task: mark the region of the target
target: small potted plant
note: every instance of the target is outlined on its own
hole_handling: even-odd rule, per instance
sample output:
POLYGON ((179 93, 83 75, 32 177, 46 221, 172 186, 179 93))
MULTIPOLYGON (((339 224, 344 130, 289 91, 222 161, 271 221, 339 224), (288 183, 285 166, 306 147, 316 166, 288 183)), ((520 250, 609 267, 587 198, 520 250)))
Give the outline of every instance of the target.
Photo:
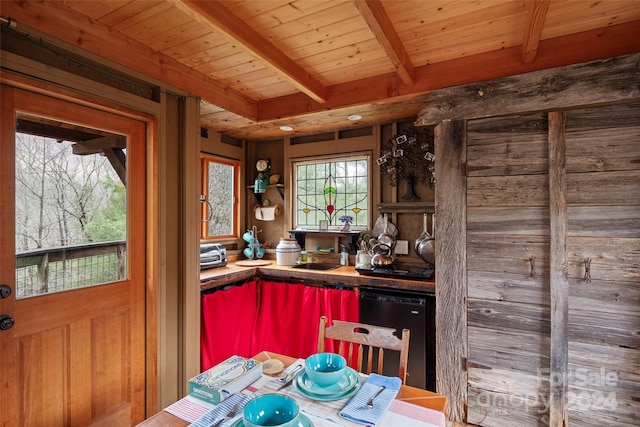
POLYGON ((339 218, 339 219, 343 224, 341 231, 346 232, 350 230, 350 225, 352 221, 353 223, 354 218, 352 216, 348 215, 344 215, 339 218))

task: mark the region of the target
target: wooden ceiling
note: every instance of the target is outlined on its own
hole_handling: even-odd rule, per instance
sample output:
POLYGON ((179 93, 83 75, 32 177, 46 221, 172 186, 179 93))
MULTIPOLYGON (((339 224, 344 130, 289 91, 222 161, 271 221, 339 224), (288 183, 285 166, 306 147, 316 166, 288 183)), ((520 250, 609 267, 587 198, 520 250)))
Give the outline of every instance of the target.
POLYGON ((241 139, 260 140, 343 129, 413 117, 425 105, 425 95, 436 89, 575 63, 640 52, 640 3, 636 0, 509 0, 446 1, 442 0, 231 0, 213 1, 191 0, 57 0, 41 2, 1 1, 1 14, 18 22, 201 97, 201 126, 241 139), (349 114, 362 114, 362 120, 347 121, 349 114), (293 126, 293 132, 281 132, 280 125, 293 126))

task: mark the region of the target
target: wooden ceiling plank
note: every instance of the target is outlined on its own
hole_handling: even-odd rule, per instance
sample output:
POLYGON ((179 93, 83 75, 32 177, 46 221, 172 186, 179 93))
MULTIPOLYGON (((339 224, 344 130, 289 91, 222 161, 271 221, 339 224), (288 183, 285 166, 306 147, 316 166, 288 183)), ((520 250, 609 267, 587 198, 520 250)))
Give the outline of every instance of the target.
POLYGON ((254 30, 248 26, 222 4, 216 1, 206 2, 194 0, 172 0, 177 7, 190 14, 197 20, 238 43, 253 55, 263 61, 276 72, 282 75, 301 91, 318 103, 322 103, 326 101, 325 87, 298 64, 292 60, 254 30))
POLYGON ((198 73, 169 57, 152 50, 148 47, 104 26, 103 24, 90 20, 85 16, 56 2, 26 2, 2 1, 2 13, 15 18, 19 25, 25 25, 62 41, 119 64, 155 79, 200 96, 234 113, 253 119, 257 118, 257 102, 241 93, 223 85, 207 76, 198 73))
POLYGON ((411 86, 414 82, 414 67, 402 43, 382 5, 379 1, 365 0, 354 0, 354 3, 362 16, 391 61, 402 80, 407 86, 411 86))
POLYGON ((298 94, 260 101, 258 121, 275 119, 279 117, 293 116, 351 105, 375 102, 381 105, 397 96, 424 94, 437 89, 525 73, 533 71, 579 63, 640 52, 640 20, 602 29, 599 29, 548 40, 541 40, 538 58, 534 63, 523 64, 521 58, 521 46, 516 46, 415 68, 416 80, 411 88, 399 84, 390 75, 374 77, 327 87, 328 99, 324 105, 315 104, 307 98, 298 94))
POLYGON ((522 48, 522 61, 526 64, 533 62, 537 54, 539 43, 547 14, 550 4, 550 0, 528 0, 528 10, 524 34, 524 38, 522 48))

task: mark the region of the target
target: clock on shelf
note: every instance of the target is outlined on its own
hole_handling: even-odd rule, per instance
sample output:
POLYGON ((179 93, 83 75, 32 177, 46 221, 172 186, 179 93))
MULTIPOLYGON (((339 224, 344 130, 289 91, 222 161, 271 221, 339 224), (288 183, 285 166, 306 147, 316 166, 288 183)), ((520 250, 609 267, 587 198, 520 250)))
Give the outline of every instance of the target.
POLYGON ((270 172, 271 167, 271 163, 270 159, 259 159, 256 163, 256 170, 260 173, 264 173, 269 174, 270 172))
POLYGON ((265 193, 266 189, 269 182, 269 178, 271 166, 271 162, 270 159, 259 159, 256 163, 257 176, 255 177, 254 193, 265 193))

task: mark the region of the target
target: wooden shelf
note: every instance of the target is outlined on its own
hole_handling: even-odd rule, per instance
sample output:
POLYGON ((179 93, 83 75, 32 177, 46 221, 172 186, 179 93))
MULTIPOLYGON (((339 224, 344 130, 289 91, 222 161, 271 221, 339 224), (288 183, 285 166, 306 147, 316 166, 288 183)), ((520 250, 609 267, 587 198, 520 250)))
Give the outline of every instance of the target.
POLYGON ((435 202, 399 202, 397 203, 380 203, 376 206, 380 212, 389 212, 393 211, 398 212, 414 212, 419 211, 429 213, 435 213, 435 202))
MULTIPOLYGON (((301 247, 305 248, 307 234, 324 235, 338 237, 344 236, 349 244, 349 251, 352 255, 356 253, 357 247, 357 241, 362 231, 345 231, 347 232, 336 230, 303 230, 294 229, 288 230, 290 237, 297 240, 301 247)), ((335 249, 336 253, 338 252, 337 246, 335 249)))
MULTIPOLYGON (((276 189, 280 195, 284 202, 284 184, 276 184, 274 185, 267 185, 266 189, 272 188, 276 188, 276 189)), ((252 191, 255 189, 255 185, 250 185, 252 186, 247 186, 248 189, 251 189, 254 196, 258 201, 261 205, 262 203, 262 195, 265 193, 256 193, 252 191)))

